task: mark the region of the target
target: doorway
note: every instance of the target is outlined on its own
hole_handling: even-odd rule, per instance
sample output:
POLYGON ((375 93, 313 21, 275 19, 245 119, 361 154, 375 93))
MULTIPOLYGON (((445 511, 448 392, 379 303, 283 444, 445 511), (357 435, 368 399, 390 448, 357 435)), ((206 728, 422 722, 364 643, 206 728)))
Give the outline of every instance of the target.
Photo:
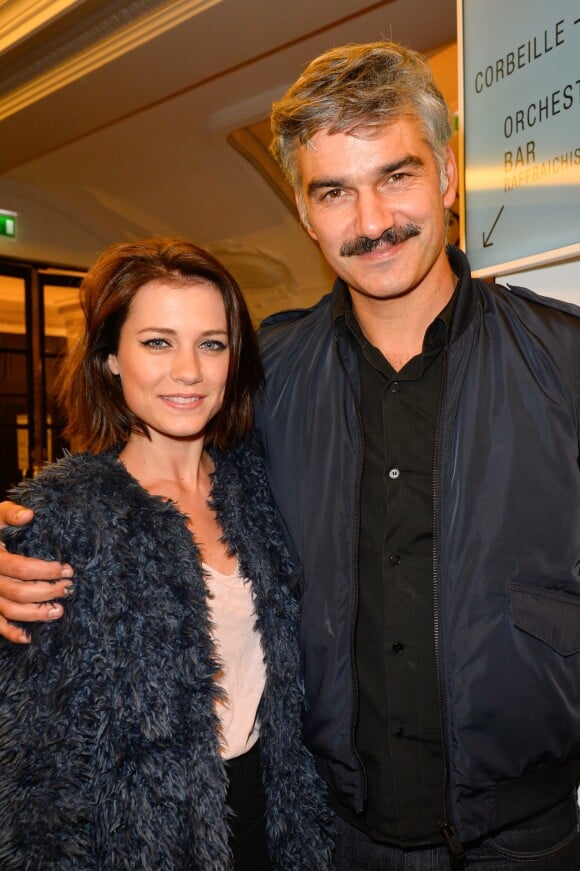
POLYGON ((78 289, 84 273, 78 271, 0 260, 0 458, 0 499, 4 498, 11 487, 23 479, 35 475, 45 463, 57 459, 67 446, 62 436, 63 421, 56 399, 59 364, 76 335, 81 319, 78 289))

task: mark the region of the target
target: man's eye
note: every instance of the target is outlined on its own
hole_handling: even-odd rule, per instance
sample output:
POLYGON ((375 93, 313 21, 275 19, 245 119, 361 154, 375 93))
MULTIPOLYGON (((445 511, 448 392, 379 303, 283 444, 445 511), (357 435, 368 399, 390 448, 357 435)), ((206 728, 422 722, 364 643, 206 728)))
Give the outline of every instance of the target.
POLYGON ((323 197, 324 200, 335 200, 340 198, 344 193, 342 189, 333 189, 326 192, 323 197))
POLYGON ((408 173, 399 172, 401 173, 395 173, 388 177, 387 183, 392 184, 399 184, 405 181, 409 177, 408 173))

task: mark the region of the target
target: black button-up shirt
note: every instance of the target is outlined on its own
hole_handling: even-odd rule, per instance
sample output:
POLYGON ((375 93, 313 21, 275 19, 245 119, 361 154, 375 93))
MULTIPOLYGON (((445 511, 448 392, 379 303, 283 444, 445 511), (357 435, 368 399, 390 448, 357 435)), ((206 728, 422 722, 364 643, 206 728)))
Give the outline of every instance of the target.
POLYGON ((433 555, 433 468, 436 418, 442 378, 442 354, 454 305, 454 297, 427 330, 422 351, 397 372, 362 333, 345 293, 343 312, 337 311, 357 352, 361 383, 361 409, 364 431, 364 461, 361 492, 361 527, 359 557, 359 607, 356 626, 355 652, 360 698, 355 741, 366 772, 368 791, 365 811, 360 817, 337 805, 336 811, 376 840, 407 847, 442 843, 438 822, 443 818, 443 760, 434 638, 433 555))

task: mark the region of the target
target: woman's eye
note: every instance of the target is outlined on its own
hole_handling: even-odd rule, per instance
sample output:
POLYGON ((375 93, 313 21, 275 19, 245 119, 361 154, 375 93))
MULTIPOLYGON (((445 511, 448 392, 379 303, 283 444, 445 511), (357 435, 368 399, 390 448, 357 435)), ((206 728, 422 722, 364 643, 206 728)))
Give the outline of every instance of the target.
POLYGON ((160 338, 153 338, 143 341, 141 345, 154 349, 160 349, 168 346, 167 340, 159 337, 160 338))
POLYGON ((223 341, 215 339, 206 339, 201 343, 200 347, 205 350, 216 351, 221 351, 226 349, 227 345, 223 341))

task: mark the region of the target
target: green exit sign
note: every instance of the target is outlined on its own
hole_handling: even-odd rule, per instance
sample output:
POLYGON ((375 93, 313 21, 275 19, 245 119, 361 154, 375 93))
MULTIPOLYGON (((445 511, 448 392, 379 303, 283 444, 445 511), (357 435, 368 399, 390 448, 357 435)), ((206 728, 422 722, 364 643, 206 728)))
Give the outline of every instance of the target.
POLYGON ((5 236, 14 238, 16 234, 16 213, 4 211, 0 210, 0 236, 5 236))

